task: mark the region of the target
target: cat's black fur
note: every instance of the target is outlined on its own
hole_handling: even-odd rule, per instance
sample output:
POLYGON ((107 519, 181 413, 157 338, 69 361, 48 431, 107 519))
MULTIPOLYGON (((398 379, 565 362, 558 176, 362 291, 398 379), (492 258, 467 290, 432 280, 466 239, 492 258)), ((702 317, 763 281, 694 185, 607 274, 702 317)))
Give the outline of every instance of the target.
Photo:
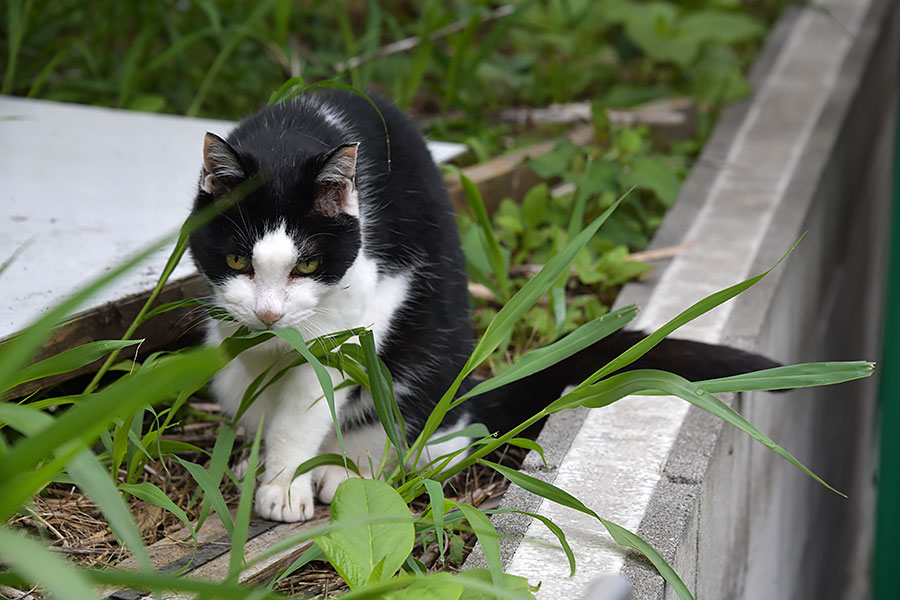
MULTIPOLYGON (((195 207, 195 212, 241 180, 258 177, 259 186, 249 196, 191 236, 190 249, 199 268, 215 287, 234 275, 221 259, 226 254, 251 255, 255 243, 280 221, 286 222, 289 235, 299 244, 310 243, 324 259, 320 271, 311 276, 329 287, 348 285, 343 278, 359 254, 374 260, 380 278, 401 275, 409 277, 406 296, 393 313, 386 336, 379 340, 379 353, 397 384, 396 397, 407 424, 407 436, 415 438, 439 398, 458 374, 473 348, 466 269, 450 201, 441 178, 417 126, 390 102, 374 98, 385 121, 364 97, 346 91, 327 91, 269 107, 241 123, 224 142, 213 136, 195 207), (353 179, 358 195, 359 219, 334 198, 343 188, 330 189, 316 178, 330 167, 334 153, 359 143, 353 179)), ((467 422, 483 422, 493 431, 506 429, 521 422, 558 397, 566 385, 578 383, 641 338, 643 333, 623 330, 548 370, 468 401, 447 416, 446 427, 463 418, 467 422)), ((772 361, 741 351, 689 341, 666 340, 629 367, 667 369, 694 381, 776 366, 772 361)), ((352 391, 341 411, 345 436, 354 428, 378 423, 369 394, 352 391)), ((463 392, 477 383, 470 378, 462 387, 463 392)))

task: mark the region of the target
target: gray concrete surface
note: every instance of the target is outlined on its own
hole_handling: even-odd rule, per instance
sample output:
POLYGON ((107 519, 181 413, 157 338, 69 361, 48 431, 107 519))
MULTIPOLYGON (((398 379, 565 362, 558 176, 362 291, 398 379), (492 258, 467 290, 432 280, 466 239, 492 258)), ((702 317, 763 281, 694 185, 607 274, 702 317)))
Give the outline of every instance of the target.
MULTIPOLYGON (((65 296, 144 247, 177 230, 189 212, 196 189, 204 132, 226 135, 235 123, 0 96, 0 237, 0 265, 20 249, 19 255, 0 277, 0 341, 17 331, 65 296)), ((90 301, 91 307, 152 289, 169 255, 166 248, 90 301)), ((434 158, 441 163, 466 150, 462 144, 429 142, 434 158)), ((189 261, 182 261, 172 279, 188 276, 195 272, 189 261)))
MULTIPOLYGON (((900 8, 890 0, 827 0, 791 13, 781 22, 754 72, 755 93, 751 99, 726 111, 653 244, 660 247, 689 241, 694 245, 652 276, 654 286, 628 285, 619 302, 640 301, 639 328, 656 328, 696 300, 770 267, 806 231, 806 237, 788 261, 750 292, 683 328, 678 335, 760 351, 783 361, 876 359, 879 353, 887 218, 889 212, 894 109, 897 98, 900 8)), ((873 512, 873 446, 875 377, 867 381, 826 389, 729 398, 753 423, 851 498, 845 500, 823 488, 743 434, 674 398, 630 398, 587 415, 580 429, 551 426, 538 439, 546 449, 558 443, 570 449, 546 477, 607 518, 641 534, 674 566, 697 598, 866 598, 873 512)), ((511 537, 524 529, 525 543, 506 542, 504 560, 511 571, 541 584, 538 598, 578 598, 593 578, 605 573, 623 573, 632 583, 636 600, 675 597, 647 562, 616 547, 598 522, 543 501, 538 508, 566 531, 580 568, 570 579, 564 555, 526 540, 555 544, 541 524, 511 519, 497 523, 511 537)), ((520 495, 512 493, 505 504, 512 509, 520 495)))

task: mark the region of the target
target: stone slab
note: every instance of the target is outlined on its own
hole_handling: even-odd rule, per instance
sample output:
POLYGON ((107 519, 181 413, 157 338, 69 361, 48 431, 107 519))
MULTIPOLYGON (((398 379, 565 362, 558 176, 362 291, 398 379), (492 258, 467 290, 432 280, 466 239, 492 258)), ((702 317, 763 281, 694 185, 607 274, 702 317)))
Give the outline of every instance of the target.
MULTIPOLYGON (((890 132, 897 87, 897 5, 883 0, 827 0, 818 6, 794 9, 779 26, 754 72, 754 97, 726 111, 673 210, 667 215, 655 245, 693 244, 652 276, 653 288, 634 283, 625 288, 619 302, 639 301, 643 309, 636 327, 654 329, 700 298, 769 268, 809 227, 811 239, 804 240, 796 254, 753 291, 682 328, 678 336, 758 350, 783 360, 875 358, 866 352, 877 346, 884 231, 885 192, 883 182, 891 148, 870 128, 890 132), (856 301, 871 310, 843 313, 856 301), (854 181, 860 192, 843 189, 854 181)), ((829 492, 748 438, 677 400, 651 397, 645 404, 630 398, 587 415, 552 481, 604 516, 644 536, 679 572, 698 598, 775 598, 858 597, 835 590, 865 589, 859 575, 866 562, 867 501, 871 499, 871 440, 873 395, 864 384, 822 392, 747 396, 735 405, 801 459, 835 474, 861 498, 836 509, 829 492), (841 521, 854 514, 860 538, 845 531, 833 539, 819 525, 826 516, 841 521), (835 426, 830 397, 844 396, 844 415, 835 426), (835 569, 842 558, 828 548, 851 548, 852 563, 835 569), (840 441, 827 432, 843 423, 850 427, 840 441), (796 577, 798 573, 816 573, 822 584, 796 577)), ((563 555, 531 543, 519 543, 513 556, 503 556, 511 571, 541 583, 538 598, 577 598, 600 574, 623 573, 634 584, 634 599, 675 598, 648 563, 616 548, 598 523, 543 501, 537 511, 550 517, 566 531, 580 568, 570 579, 563 555)), ((523 521, 503 525, 543 544, 557 545, 541 524, 523 521)), ((545 448, 553 441, 542 436, 538 440, 545 448)))

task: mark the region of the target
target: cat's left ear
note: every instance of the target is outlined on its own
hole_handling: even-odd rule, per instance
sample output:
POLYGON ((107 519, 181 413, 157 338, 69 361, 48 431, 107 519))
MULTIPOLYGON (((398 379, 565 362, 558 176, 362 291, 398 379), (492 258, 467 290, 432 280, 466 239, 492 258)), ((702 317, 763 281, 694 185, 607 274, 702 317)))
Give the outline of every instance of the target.
POLYGON ((234 187, 247 177, 236 151, 222 138, 214 134, 207 132, 204 139, 203 152, 203 168, 201 173, 200 186, 202 190, 218 197, 234 187))
POLYGON ((326 154, 315 180, 315 195, 313 211, 326 216, 335 216, 341 213, 345 213, 359 217, 358 200, 355 182, 357 155, 359 143, 340 145, 326 154))

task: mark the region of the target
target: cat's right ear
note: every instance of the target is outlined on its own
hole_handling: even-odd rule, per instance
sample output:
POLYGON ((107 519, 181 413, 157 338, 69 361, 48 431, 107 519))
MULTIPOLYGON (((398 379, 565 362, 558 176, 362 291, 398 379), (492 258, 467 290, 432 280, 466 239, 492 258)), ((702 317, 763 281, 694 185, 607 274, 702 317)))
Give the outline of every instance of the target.
POLYGON ((200 189, 216 197, 221 196, 247 178, 236 151, 222 138, 212 133, 207 132, 204 139, 203 152, 203 167, 200 180, 200 189))

